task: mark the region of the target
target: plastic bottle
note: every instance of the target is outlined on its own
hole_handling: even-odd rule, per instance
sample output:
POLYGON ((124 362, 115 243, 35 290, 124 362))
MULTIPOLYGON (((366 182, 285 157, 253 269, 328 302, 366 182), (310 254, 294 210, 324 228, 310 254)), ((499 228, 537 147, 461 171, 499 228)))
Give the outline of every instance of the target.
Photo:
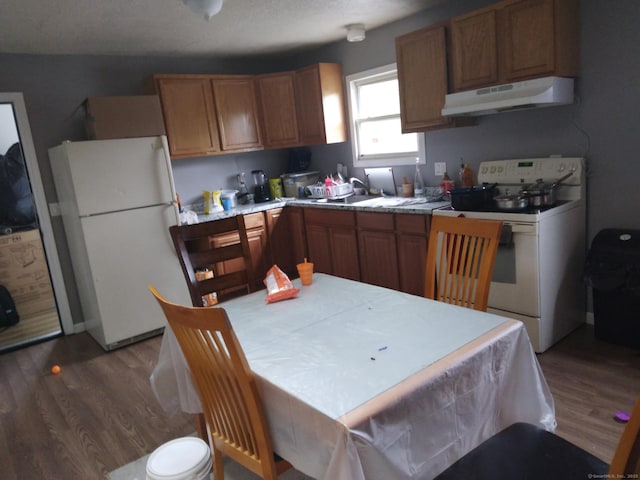
POLYGON ((419 167, 419 159, 416 159, 415 175, 414 180, 414 196, 419 197, 424 195, 424 183, 419 167))
POLYGON ((443 190, 444 193, 447 194, 454 188, 454 186, 453 182, 448 175, 448 172, 445 172, 443 176, 442 181, 440 184, 440 186, 443 190))
POLYGON ((471 169, 470 168, 468 163, 465 163, 463 169, 461 176, 462 186, 465 187, 472 187, 474 183, 473 178, 473 173, 471 169))

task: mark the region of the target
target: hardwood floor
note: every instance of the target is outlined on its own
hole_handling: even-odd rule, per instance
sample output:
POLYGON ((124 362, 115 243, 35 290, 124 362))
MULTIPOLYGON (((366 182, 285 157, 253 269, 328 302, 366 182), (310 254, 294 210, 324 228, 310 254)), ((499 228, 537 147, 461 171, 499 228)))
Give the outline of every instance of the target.
POLYGON ((195 431, 191 415, 182 415, 168 419, 157 402, 149 385, 149 376, 157 360, 161 338, 157 337, 106 354, 87 334, 61 337, 0 356, 0 477, 5 480, 55 479, 66 480, 77 479, 81 480, 104 479, 107 473, 148 453, 164 442, 195 431), (56 376, 49 373, 53 364, 61 365, 62 373, 56 376))
MULTIPOLYGON (((0 355, 0 477, 4 480, 42 479, 83 480, 104 479, 107 473, 148 453, 164 442, 194 432, 192 416, 184 414, 168 419, 154 398, 148 380, 156 361, 161 339, 156 337, 106 354, 86 333, 55 339, 20 350, 0 355), (62 366, 62 373, 55 377, 49 370, 54 363, 62 366)), ((631 409, 640 390, 640 357, 639 352, 594 340, 592 327, 584 326, 548 351, 538 357, 555 399, 559 434, 609 463, 624 425, 612 420, 616 411, 631 409)))

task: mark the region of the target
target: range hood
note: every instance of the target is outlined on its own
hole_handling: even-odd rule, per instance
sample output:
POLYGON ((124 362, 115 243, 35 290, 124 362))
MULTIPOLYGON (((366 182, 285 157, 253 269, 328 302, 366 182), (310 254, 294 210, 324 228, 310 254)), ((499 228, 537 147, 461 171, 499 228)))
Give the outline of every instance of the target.
POLYGON ((442 116, 480 116, 514 110, 562 105, 573 103, 573 79, 561 77, 546 77, 530 80, 450 94, 445 96, 445 105, 442 111, 442 116))

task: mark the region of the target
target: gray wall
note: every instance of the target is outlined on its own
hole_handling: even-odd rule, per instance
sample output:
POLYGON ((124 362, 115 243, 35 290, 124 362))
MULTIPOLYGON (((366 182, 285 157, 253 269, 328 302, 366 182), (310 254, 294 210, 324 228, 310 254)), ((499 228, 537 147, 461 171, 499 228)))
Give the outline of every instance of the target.
MULTIPOLYGON (((433 162, 446 162, 450 171, 456 171, 461 157, 476 170, 479 162, 490 159, 558 154, 587 157, 589 167, 589 190, 588 205, 589 241, 600 229, 613 227, 640 229, 640 216, 635 212, 640 203, 640 174, 636 168, 636 151, 640 144, 632 135, 640 125, 640 29, 636 26, 640 16, 640 3, 636 0, 581 0, 581 49, 582 73, 576 84, 579 101, 575 105, 481 117, 477 126, 426 133, 427 165, 424 171, 428 185, 440 183, 433 173, 433 162)), ((85 138, 79 106, 87 96, 142 94, 145 79, 154 73, 259 73, 299 67, 321 61, 342 63, 345 75, 394 62, 395 54, 393 39, 397 36, 491 3, 487 0, 452 0, 445 4, 370 32, 364 42, 352 44, 342 41, 311 51, 289 56, 235 59, 0 55, 0 91, 23 91, 48 202, 54 202, 56 197, 48 163, 47 149, 63 140, 81 140, 85 138)), ((202 190, 235 185, 235 173, 263 167, 270 177, 285 171, 288 151, 276 151, 174 161, 176 184, 183 203, 198 202, 202 190)), ((312 168, 328 173, 340 162, 347 164, 353 173, 362 174, 352 167, 350 143, 313 147, 312 168)), ((82 321, 60 222, 53 219, 75 323, 82 321)), ((411 174, 411 167, 397 170, 399 175, 411 174)))

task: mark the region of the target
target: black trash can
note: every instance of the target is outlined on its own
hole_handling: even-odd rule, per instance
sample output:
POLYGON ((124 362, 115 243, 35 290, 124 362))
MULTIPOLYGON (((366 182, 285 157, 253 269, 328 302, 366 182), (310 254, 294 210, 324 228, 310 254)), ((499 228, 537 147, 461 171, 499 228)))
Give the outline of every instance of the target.
POLYGON ((595 332, 597 338, 617 344, 640 349, 640 230, 605 229, 599 232, 593 240, 587 258, 585 269, 585 281, 593 290, 593 301, 595 332))

